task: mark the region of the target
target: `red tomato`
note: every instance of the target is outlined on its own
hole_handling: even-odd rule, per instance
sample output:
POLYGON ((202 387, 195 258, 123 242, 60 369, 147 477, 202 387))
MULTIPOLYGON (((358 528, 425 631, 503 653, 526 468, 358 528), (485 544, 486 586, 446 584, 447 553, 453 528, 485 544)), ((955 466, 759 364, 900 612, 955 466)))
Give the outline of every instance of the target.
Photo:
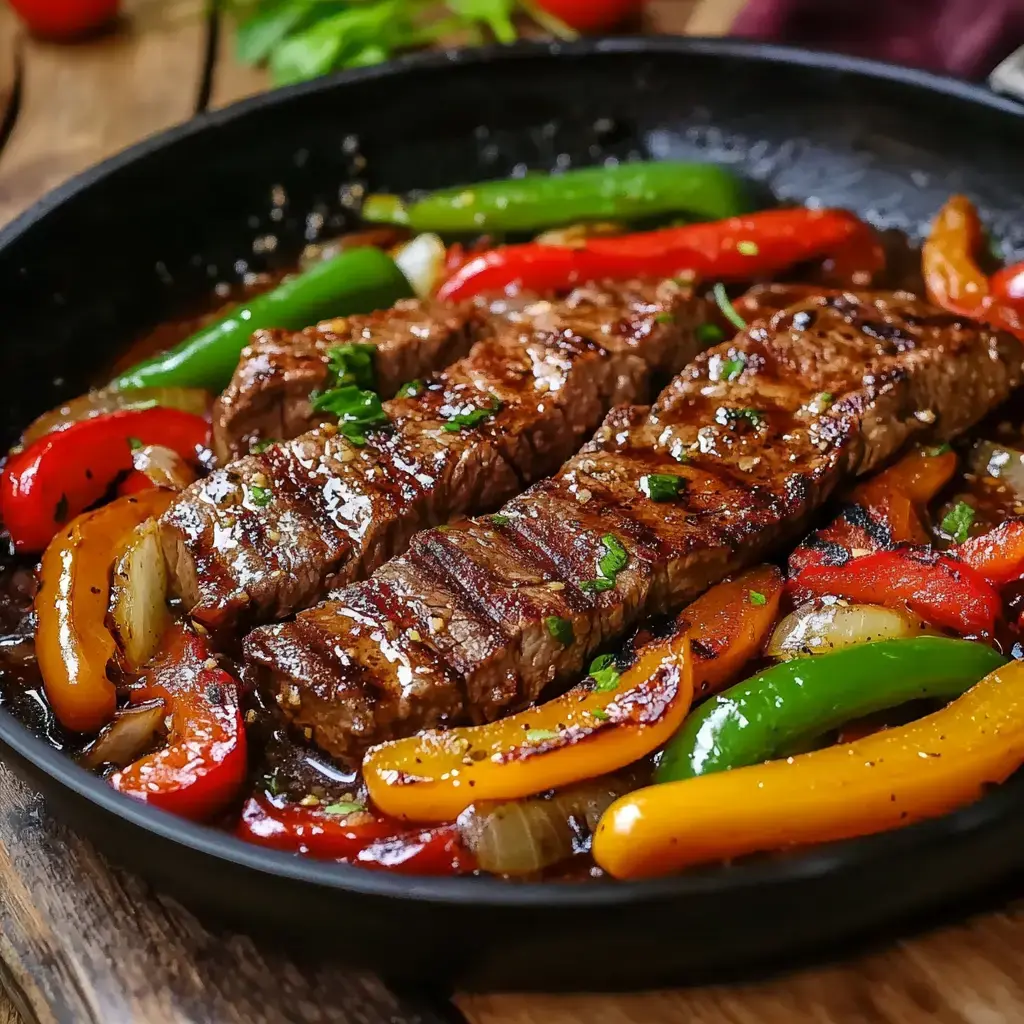
POLYGON ((70 38, 101 27, 113 19, 119 11, 119 0, 10 0, 10 4, 33 33, 54 38, 70 38))
POLYGON ((537 0, 540 7, 554 15, 573 28, 581 32, 593 32, 611 29, 620 25, 632 15, 639 14, 645 5, 645 0, 537 0))

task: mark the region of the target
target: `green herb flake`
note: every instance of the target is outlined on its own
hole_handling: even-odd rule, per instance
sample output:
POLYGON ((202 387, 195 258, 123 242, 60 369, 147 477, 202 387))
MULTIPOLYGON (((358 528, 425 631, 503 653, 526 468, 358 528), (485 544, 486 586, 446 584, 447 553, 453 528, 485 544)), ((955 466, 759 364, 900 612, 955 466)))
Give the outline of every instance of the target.
POLYGON ((675 316, 672 312, 659 312, 654 318, 656 323, 660 324, 675 323, 675 316))
POLYGON ((610 718, 609 714, 605 711, 601 709, 592 709, 590 712, 591 717, 599 721, 608 721, 610 718))
POLYGON ((141 439, 130 435, 127 439, 128 446, 131 451, 136 451, 141 449, 145 446, 141 439))
POLYGON ((374 364, 376 345, 369 343, 347 343, 327 350, 328 368, 333 377, 333 387, 353 386, 366 390, 374 390, 376 383, 374 364))
POLYGON ((585 581, 580 584, 580 589, 587 593, 591 593, 604 592, 612 589, 615 585, 613 580, 604 578, 596 578, 585 581))
POLYGON ((757 244, 750 240, 744 240, 737 242, 736 249, 740 254, 748 256, 756 256, 759 252, 759 248, 757 244))
POLYGON ((664 502, 676 499, 685 484, 684 478, 668 474, 646 474, 640 478, 639 485, 640 490, 651 500, 657 502, 664 502))
POLYGON ((765 421, 764 414, 758 410, 749 407, 736 409, 721 407, 716 411, 716 421, 723 426, 735 426, 744 422, 756 429, 764 425, 765 421))
POLYGON ((366 807, 363 803, 356 801, 340 801, 324 807, 324 812, 328 814, 339 815, 346 815, 365 811, 366 807))
POLYGON ((752 590, 748 592, 749 594, 749 600, 752 605, 757 606, 764 606, 767 602, 767 598, 763 593, 752 590))
POLYGON ((444 430, 448 432, 456 432, 465 427, 475 427, 498 412, 502 407, 502 402, 492 395, 492 402, 489 408, 474 408, 465 412, 454 415, 444 424, 444 430))
POLYGON ((746 366, 746 356, 741 352, 732 357, 717 360, 715 370, 716 370, 715 379, 728 382, 735 380, 742 374, 746 366))
POLYGON ((974 508, 965 502, 960 501, 950 510, 942 520, 941 525, 942 531, 950 536, 958 543, 964 543, 968 538, 970 529, 976 514, 974 508))
POLYGON ((273 494, 272 489, 254 485, 250 485, 250 497, 253 504, 258 507, 264 507, 268 505, 272 498, 273 494))
POLYGON ((824 413, 834 402, 834 395, 829 392, 821 392, 814 398, 810 404, 810 409, 816 413, 824 413))
POLYGON ((713 287, 713 294, 716 302, 723 315, 736 327, 741 330, 747 327, 747 323, 738 312, 729 298, 724 284, 720 282, 713 287))
POLYGON ((402 385, 396 393, 396 397, 403 398, 415 397, 422 393, 425 388, 425 382, 421 379, 414 379, 402 385))
POLYGON ((261 454, 264 452, 275 443, 275 439, 268 438, 266 439, 262 439, 251 443, 249 448, 250 454, 261 454))
POLYGON ((556 730, 539 729, 528 729, 525 734, 526 740, 531 743, 541 743, 552 740, 558 740, 559 734, 556 730))
POLYGON ((339 429, 344 436, 355 445, 360 446, 366 443, 365 433, 368 429, 385 426, 389 423, 378 395, 372 391, 362 390, 352 385, 345 385, 311 397, 314 411, 331 413, 337 417, 339 429))
POLYGON ((952 451, 952 446, 948 443, 944 443, 937 446, 923 449, 925 455, 929 457, 938 457, 952 451))
POLYGON ((620 674, 617 669, 614 656, 609 653, 596 658, 591 662, 588 672, 589 676, 594 680, 594 690, 598 692, 604 692, 616 689, 620 680, 620 674))
POLYGON ((628 553, 623 545, 615 535, 609 533, 604 535, 601 539, 605 552, 598 562, 598 568, 602 577, 613 581, 618 573, 627 566, 629 559, 628 553))
POLYGON ((709 322, 698 325, 695 331, 696 340, 703 345, 710 345, 722 341, 724 337, 724 333, 718 325, 709 322))
POLYGON ((572 623, 567 619, 552 615, 545 618, 545 626, 550 635, 564 647, 568 647, 574 642, 575 638, 572 623))
POLYGON ((495 526, 502 527, 507 525, 511 521, 509 516, 501 514, 494 514, 489 516, 488 517, 488 521, 495 526))

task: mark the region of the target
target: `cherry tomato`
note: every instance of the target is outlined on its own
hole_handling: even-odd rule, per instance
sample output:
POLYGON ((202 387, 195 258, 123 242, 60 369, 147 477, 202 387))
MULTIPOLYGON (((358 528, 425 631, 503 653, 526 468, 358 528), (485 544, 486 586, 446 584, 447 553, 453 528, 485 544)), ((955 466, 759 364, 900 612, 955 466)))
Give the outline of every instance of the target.
POLYGON ((593 32, 611 29, 619 26, 631 16, 640 13, 645 5, 643 0, 538 0, 539 6, 557 17, 571 27, 581 32, 593 32))
POLYGON ((32 32, 41 36, 56 38, 68 38, 80 35, 99 28, 111 21, 118 14, 120 0, 10 0, 10 4, 32 32))

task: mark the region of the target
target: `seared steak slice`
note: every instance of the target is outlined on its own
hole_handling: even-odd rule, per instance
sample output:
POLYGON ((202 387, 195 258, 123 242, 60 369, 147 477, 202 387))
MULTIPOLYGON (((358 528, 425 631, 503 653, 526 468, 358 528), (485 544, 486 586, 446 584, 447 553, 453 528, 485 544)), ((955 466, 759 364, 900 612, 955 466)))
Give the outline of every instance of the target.
POLYGON ((491 321, 493 333, 477 342, 467 357, 428 378, 419 392, 384 403, 392 427, 369 432, 365 445, 356 446, 329 425, 226 466, 184 492, 162 517, 165 548, 173 578, 193 617, 212 630, 286 616, 322 596, 330 588, 362 577, 405 548, 415 530, 497 506, 532 481, 552 472, 589 437, 611 405, 644 396, 652 371, 682 366, 697 350, 693 332, 705 305, 676 283, 666 282, 578 292, 563 303, 538 302, 512 320, 504 316, 491 321))
POLYGON ((213 414, 214 451, 222 463, 248 453, 254 442, 291 439, 333 417, 313 410, 310 394, 330 386, 329 351, 346 343, 375 345, 376 390, 384 398, 392 397, 403 384, 453 362, 469 351, 478 314, 470 307, 455 307, 428 300, 401 300, 390 309, 368 314, 330 320, 296 332, 279 329, 258 330, 243 353, 233 378, 216 403, 213 414))
POLYGON ((355 760, 368 745, 440 724, 489 720, 536 700, 548 684, 577 676, 595 649, 622 634, 644 614, 673 611, 719 579, 758 560, 805 529, 809 515, 843 478, 870 471, 914 438, 944 439, 966 430, 1022 381, 1022 346, 1013 338, 946 314, 909 295, 830 294, 804 300, 695 359, 649 408, 614 409, 594 439, 556 475, 510 501, 499 514, 417 534, 408 552, 289 623, 257 629, 244 642, 247 672, 275 697, 291 722, 336 759, 355 760), (647 496, 649 473, 680 478, 677 498, 655 502, 647 496), (610 545, 621 545, 629 559, 617 574, 599 569, 610 545))

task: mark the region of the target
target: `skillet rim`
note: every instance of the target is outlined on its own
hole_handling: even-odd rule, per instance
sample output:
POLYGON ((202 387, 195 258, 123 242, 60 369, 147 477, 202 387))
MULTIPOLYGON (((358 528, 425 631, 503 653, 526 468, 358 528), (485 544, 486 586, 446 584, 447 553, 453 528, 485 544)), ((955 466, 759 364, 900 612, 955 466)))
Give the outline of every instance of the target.
MULTIPOLYGON (((889 832, 810 848, 807 852, 777 860, 713 866, 667 878, 598 884, 552 881, 511 884, 491 877, 436 878, 369 871, 355 866, 315 860, 249 844, 224 831, 178 818, 122 795, 36 735, 4 709, 0 707, 0 744, 67 790, 140 829, 224 863, 293 882, 371 897, 410 899, 426 905, 563 909, 625 906, 726 891, 735 893, 803 882, 928 848, 930 844, 984 831, 1024 804, 1024 776, 1011 779, 981 800, 954 813, 889 832)), ((511 45, 418 53, 379 66, 351 70, 251 97, 154 134, 78 174, 47 194, 0 231, 0 249, 8 247, 68 200, 131 163, 176 142, 293 98, 368 80, 403 75, 407 72, 549 56, 583 57, 609 53, 666 53, 743 59, 865 77, 970 102, 1024 119, 1024 105, 978 85, 948 76, 857 57, 748 40, 711 37, 636 36, 595 38, 572 42, 522 42, 511 45)))

